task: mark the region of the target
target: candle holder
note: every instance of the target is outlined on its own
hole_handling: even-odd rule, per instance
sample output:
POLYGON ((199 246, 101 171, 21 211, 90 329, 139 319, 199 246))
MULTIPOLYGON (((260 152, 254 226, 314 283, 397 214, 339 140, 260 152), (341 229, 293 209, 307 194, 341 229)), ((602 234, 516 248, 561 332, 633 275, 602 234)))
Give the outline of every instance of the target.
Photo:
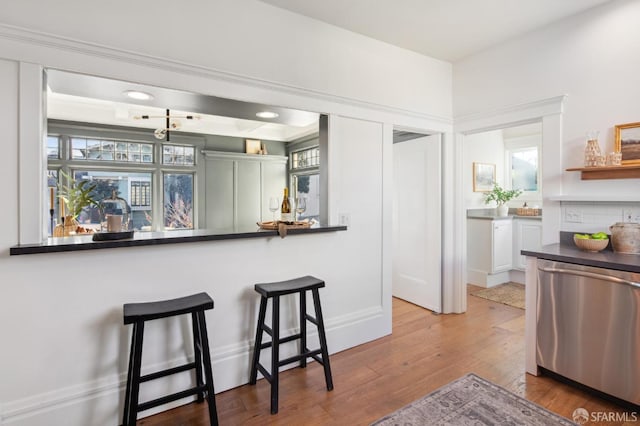
POLYGON ((52 208, 49 209, 50 217, 50 234, 53 238, 55 226, 54 215, 54 209, 52 208))

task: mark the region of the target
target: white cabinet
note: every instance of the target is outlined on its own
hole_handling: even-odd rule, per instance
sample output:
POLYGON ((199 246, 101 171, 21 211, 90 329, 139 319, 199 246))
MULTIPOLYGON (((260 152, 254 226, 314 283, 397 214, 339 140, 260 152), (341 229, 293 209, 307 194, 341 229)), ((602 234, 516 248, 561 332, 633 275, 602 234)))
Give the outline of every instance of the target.
POLYGON ((513 242, 513 231, 511 218, 499 219, 478 219, 468 218, 467 223, 467 269, 468 281, 472 284, 490 286, 509 281, 508 271, 512 268, 513 242))
POLYGON ((512 234, 512 220, 492 220, 492 243, 491 247, 492 261, 492 265, 491 272, 493 273, 510 270, 512 267, 512 243, 513 239, 512 234))
POLYGON ((287 157, 283 156, 261 155, 253 155, 203 150, 206 161, 205 177, 206 181, 206 228, 218 231, 235 231, 255 227, 258 221, 272 220, 272 215, 268 208, 269 197, 274 196, 282 197, 281 192, 286 185, 287 173, 287 157))
POLYGON ((521 250, 530 250, 534 251, 540 249, 542 245, 542 225, 541 220, 537 219, 518 218, 514 219, 513 258, 513 269, 524 270, 526 269, 526 257, 521 254, 521 250))

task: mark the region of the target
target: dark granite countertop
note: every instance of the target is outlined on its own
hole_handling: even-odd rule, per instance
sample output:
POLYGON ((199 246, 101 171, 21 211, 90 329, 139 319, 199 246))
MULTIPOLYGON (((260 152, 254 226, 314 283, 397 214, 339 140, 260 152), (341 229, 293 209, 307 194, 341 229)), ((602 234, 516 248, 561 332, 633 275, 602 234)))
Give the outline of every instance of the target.
MULTIPOLYGON (((521 255, 531 256, 543 259, 603 268, 631 272, 640 273, 640 254, 625 254, 612 251, 610 245, 601 252, 589 252, 578 249, 574 244, 572 240, 568 240, 567 235, 561 235, 561 243, 543 246, 540 250, 535 251, 531 250, 522 250, 521 255)), ((572 238, 573 233, 568 233, 572 238)))
MULTIPOLYGON (((184 243, 253 238, 280 237, 276 230, 263 230, 253 228, 241 231, 216 232, 209 230, 181 230, 161 232, 136 232, 133 237, 129 239, 106 241, 92 241, 92 235, 75 236, 59 238, 48 238, 45 242, 38 244, 31 244, 17 245, 10 248, 10 255, 16 255, 63 252, 112 248, 145 246, 184 243)), ((287 229, 287 236, 330 232, 347 230, 347 226, 315 226, 311 228, 299 229, 287 229)))

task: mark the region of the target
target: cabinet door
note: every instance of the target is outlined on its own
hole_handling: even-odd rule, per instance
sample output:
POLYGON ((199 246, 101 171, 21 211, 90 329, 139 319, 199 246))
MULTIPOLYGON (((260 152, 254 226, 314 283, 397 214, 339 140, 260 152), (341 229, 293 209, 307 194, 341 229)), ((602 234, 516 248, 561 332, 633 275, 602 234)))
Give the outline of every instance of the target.
POLYGON ((538 250, 542 247, 541 240, 541 224, 539 221, 529 220, 518 220, 516 240, 517 244, 517 247, 515 255, 515 267, 525 270, 526 266, 526 257, 520 254, 521 250, 538 250))
POLYGON ((512 267, 512 220, 497 220, 493 222, 493 248, 492 252, 493 256, 492 267, 492 273, 510 270, 512 267))
MULTIPOLYGON (((264 162, 262 165, 262 201, 261 203, 262 221, 269 221, 273 220, 273 215, 269 208, 269 201, 270 197, 277 197, 281 204, 284 191, 282 190, 286 187, 287 177, 287 164, 280 162, 264 162)), ((279 212, 276 212, 276 218, 279 218, 279 212)))
POLYGON ((233 231, 235 222, 234 215, 234 161, 222 159, 207 159, 206 164, 206 228, 218 231, 233 231))
POLYGON ((237 161, 237 184, 236 197, 237 201, 236 216, 237 221, 236 224, 238 230, 243 230, 249 228, 256 228, 256 224, 261 218, 261 182, 260 163, 256 161, 237 161))

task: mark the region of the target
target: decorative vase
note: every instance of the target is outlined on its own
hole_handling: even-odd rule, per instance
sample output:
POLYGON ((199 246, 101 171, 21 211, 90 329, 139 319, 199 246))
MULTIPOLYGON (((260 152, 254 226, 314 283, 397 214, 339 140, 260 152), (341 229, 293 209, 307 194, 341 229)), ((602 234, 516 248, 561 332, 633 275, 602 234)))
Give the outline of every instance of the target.
POLYGON ((584 153, 584 167, 596 167, 599 165, 599 161, 602 156, 600 148, 598 142, 598 132, 592 132, 587 135, 587 142, 584 153))
POLYGON ((73 216, 68 215, 64 217, 63 224, 56 225, 53 231, 53 237, 63 237, 72 235, 76 233, 76 230, 79 224, 73 216))
POLYGON ((509 207, 505 204, 500 204, 502 205, 498 205, 496 209, 497 211, 497 216, 501 217, 505 217, 508 216, 509 207))

